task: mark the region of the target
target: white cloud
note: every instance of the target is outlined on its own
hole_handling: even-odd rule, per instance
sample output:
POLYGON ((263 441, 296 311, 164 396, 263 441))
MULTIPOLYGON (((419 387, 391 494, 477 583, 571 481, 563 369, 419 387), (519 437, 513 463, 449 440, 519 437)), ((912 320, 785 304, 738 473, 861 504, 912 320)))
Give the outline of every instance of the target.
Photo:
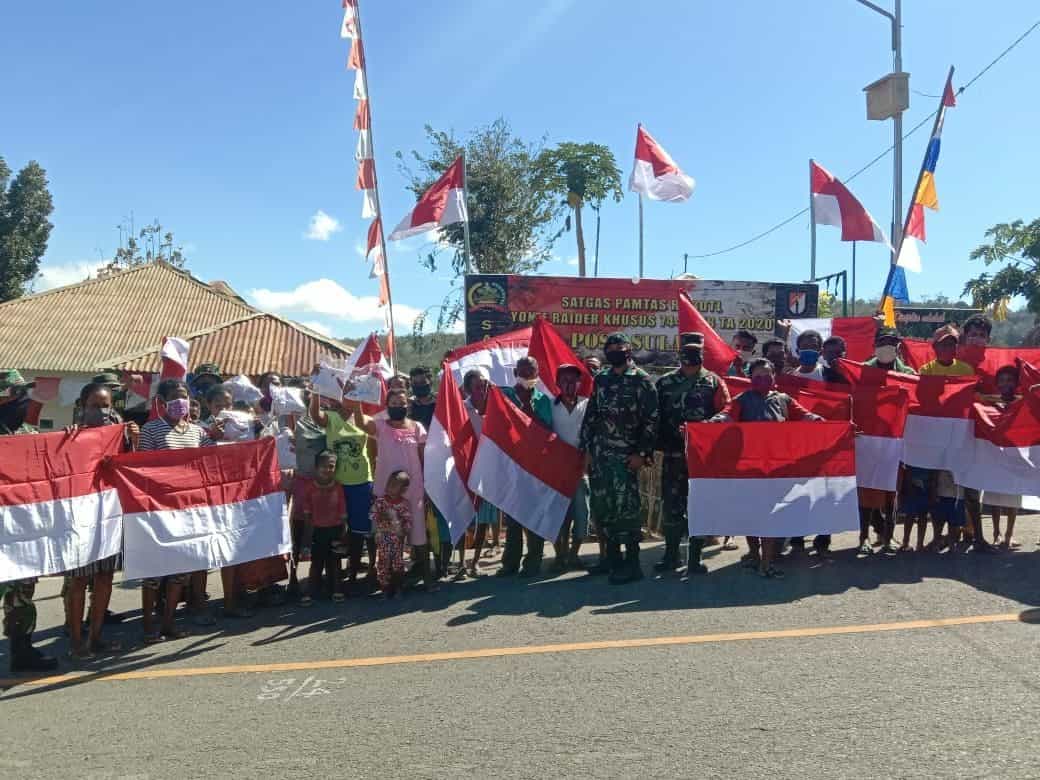
POLYGON ((579 264, 579 259, 576 255, 575 257, 568 259, 565 261, 567 265, 577 267, 579 264))
POLYGON ((324 336, 331 337, 333 334, 331 329, 321 322, 313 320, 305 321, 300 323, 301 325, 324 336))
POLYGON ((303 235, 307 240, 328 241, 333 234, 342 230, 342 226, 338 220, 319 209, 311 218, 307 232, 303 235))
MULTIPOLYGON (((276 291, 263 288, 250 290, 247 295, 260 308, 279 313, 313 315, 336 319, 348 323, 361 323, 380 324, 384 322, 384 309, 380 307, 376 296, 355 296, 333 280, 323 278, 301 284, 289 291, 276 291)), ((396 330, 410 328, 421 311, 405 304, 395 303, 394 308, 396 330)))
POLYGON ((33 283, 34 291, 40 292, 80 282, 94 275, 98 269, 107 264, 107 260, 96 262, 82 262, 59 265, 43 265, 33 283))

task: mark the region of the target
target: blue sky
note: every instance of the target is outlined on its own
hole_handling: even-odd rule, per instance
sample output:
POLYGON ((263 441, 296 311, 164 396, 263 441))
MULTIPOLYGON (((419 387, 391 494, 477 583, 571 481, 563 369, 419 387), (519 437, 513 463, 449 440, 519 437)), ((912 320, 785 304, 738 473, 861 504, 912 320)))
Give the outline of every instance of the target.
MULTIPOLYGON (((47 168, 55 201, 54 228, 38 289, 78 280, 118 245, 116 225, 133 210, 138 226, 158 218, 186 246, 191 271, 205 280, 224 279, 253 301, 337 335, 360 335, 379 325, 375 287, 357 251, 364 241, 360 194, 354 190, 352 74, 344 69, 349 44, 338 37, 341 11, 337 0, 154 3, 64 1, 8 4, 0 14, 6 61, 19 66, 0 86, 4 115, 0 152, 15 169, 35 158, 47 168)), ((889 22, 850 0, 806 0, 802 2, 663 0, 638 5, 618 0, 441 0, 362 0, 377 162, 385 224, 393 227, 414 202, 392 155, 424 145, 423 124, 464 132, 503 115, 523 138, 601 142, 612 147, 627 181, 637 123, 642 121, 698 185, 691 202, 646 205, 646 276, 663 277, 682 271, 682 253, 702 254, 737 243, 793 214, 807 204, 807 159, 813 156, 841 179, 891 143, 891 122, 867 122, 862 87, 890 70, 889 22)), ((942 211, 929 215, 923 274, 909 274, 910 295, 959 294, 965 280, 979 270, 967 255, 995 222, 1035 218, 1040 161, 1034 147, 1040 109, 1033 98, 1040 52, 1038 30, 966 92, 947 119, 936 177, 942 211)), ((963 84, 1037 19, 1035 0, 992 0, 987 3, 911 0, 904 2, 904 66, 916 91, 939 94, 949 64, 956 65, 955 87, 963 84)), ((706 278, 800 281, 808 276, 809 229, 804 217, 745 249, 691 263, 690 271, 706 278)), ((399 327, 450 289, 446 272, 430 273, 419 266, 420 240, 389 247, 399 327)), ((637 205, 632 195, 603 209, 600 275, 631 277, 637 264, 637 205)), ((891 215, 891 158, 885 159, 849 185, 886 229, 891 215)), ((859 293, 878 294, 888 254, 878 246, 859 244, 859 293)), ((847 268, 850 252, 833 228, 819 230, 819 273, 847 268)), ((927 136, 927 126, 905 143, 904 193, 908 198, 927 136)), ((546 273, 576 274, 573 234, 565 234, 546 273)), ((933 110, 937 101, 913 94, 906 128, 933 110)))

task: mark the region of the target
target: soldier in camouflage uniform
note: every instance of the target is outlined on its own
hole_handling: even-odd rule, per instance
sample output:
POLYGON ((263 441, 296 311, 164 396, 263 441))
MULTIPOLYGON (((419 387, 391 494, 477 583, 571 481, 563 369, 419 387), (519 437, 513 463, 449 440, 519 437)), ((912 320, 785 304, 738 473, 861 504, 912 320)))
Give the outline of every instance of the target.
POLYGON ((641 579, 643 574, 639 561, 639 543, 641 539, 640 503, 638 472, 652 458, 658 415, 657 393, 650 376, 631 361, 631 343, 623 333, 613 333, 605 341, 605 355, 610 366, 597 374, 580 434, 580 448, 585 454, 589 471, 591 510, 605 536, 611 583, 622 584, 641 579), (621 545, 626 545, 625 559, 621 554, 621 545))
MULTIPOLYGON (((3 603, 3 632, 10 642, 10 667, 12 673, 24 672, 51 671, 57 667, 57 660, 42 654, 32 646, 31 637, 36 625, 36 609, 33 601, 36 579, 26 579, 0 583, 0 597, 3 603)), ((0 436, 37 433, 35 428, 25 422, 30 400, 28 394, 34 383, 26 383, 18 370, 0 370, 0 391, 7 394, 0 398, 0 436)))
MULTIPOLYGON (((663 574, 675 571, 679 566, 679 550, 682 538, 687 531, 688 474, 685 453, 684 426, 686 422, 704 422, 725 409, 731 399, 727 386, 719 376, 703 367, 704 336, 700 333, 680 333, 680 367, 660 377, 656 384, 659 402, 659 419, 657 447, 664 454, 661 478, 662 515, 665 544, 664 558, 653 567, 663 574)), ((701 563, 701 554, 704 544, 704 537, 691 537, 685 579, 707 570, 701 563)))

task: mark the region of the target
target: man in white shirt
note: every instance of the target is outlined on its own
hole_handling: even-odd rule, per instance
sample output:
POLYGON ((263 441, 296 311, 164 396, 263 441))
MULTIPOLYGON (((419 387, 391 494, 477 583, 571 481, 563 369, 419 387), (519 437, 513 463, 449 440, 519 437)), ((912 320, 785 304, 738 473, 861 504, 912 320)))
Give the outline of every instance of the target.
MULTIPOLYGON (((564 364, 557 368, 556 380, 560 393, 553 402, 552 409, 553 430, 561 440, 577 448, 588 399, 577 396, 582 373, 576 365, 564 364)), ((588 534, 589 516, 589 491, 588 476, 583 476, 559 534, 554 544, 556 552, 554 567, 557 571, 584 568, 578 555, 581 543, 588 534), (568 548, 568 535, 571 542, 568 548)))
POLYGON ((821 361, 822 344, 823 340, 819 332, 812 330, 807 330, 798 335, 796 343, 799 366, 790 373, 804 379, 824 382, 824 366, 821 361))

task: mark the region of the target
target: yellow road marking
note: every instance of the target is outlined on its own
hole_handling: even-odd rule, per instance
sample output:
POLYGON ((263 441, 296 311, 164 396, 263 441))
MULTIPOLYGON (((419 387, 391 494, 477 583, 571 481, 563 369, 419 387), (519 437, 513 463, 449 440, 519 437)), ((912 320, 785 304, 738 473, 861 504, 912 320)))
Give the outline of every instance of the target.
POLYGON ((633 639, 604 640, 587 642, 477 649, 444 652, 359 658, 184 668, 159 668, 122 672, 74 673, 38 678, 0 679, 0 687, 10 687, 20 684, 37 686, 58 685, 86 678, 96 681, 121 681, 197 677, 219 675, 312 671, 440 662, 516 656, 718 643, 741 641, 819 637, 1011 622, 1018 622, 1021 618, 1019 613, 998 614, 917 620, 887 623, 755 631, 633 639))

